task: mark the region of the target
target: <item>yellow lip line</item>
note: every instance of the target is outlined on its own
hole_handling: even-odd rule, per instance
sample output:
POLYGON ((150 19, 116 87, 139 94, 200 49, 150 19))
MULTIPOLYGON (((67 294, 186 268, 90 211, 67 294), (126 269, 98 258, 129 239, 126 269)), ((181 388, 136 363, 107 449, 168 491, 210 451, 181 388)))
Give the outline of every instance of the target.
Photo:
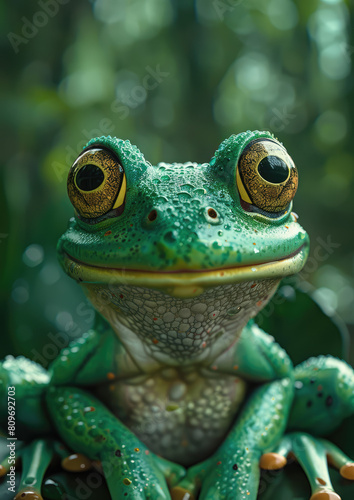
POLYGON ((160 272, 112 268, 108 268, 88 265, 76 260, 64 252, 64 266, 68 274, 78 281, 88 283, 122 284, 156 288, 173 289, 177 287, 202 289, 215 285, 270 278, 278 278, 294 274, 301 270, 304 264, 306 244, 304 244, 294 252, 283 259, 257 264, 209 270, 188 271, 184 270, 175 272, 164 271, 160 272))

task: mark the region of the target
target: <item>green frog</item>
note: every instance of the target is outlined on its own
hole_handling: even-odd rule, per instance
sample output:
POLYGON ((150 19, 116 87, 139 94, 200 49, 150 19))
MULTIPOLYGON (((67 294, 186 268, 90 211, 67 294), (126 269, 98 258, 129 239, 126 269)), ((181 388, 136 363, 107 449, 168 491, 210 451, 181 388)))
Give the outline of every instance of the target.
MULTIPOLYGON (((288 454, 293 453, 309 479, 313 500, 337 500, 328 472, 327 457, 346 479, 354 479, 354 462, 333 444, 321 438, 354 412, 354 374, 352 368, 341 360, 328 356, 314 357, 294 368, 286 352, 252 320, 269 301, 282 278, 301 271, 309 252, 309 238, 292 209, 298 182, 298 170, 284 146, 269 132, 247 131, 224 140, 209 163, 180 163, 151 165, 137 148, 127 141, 108 136, 92 139, 73 164, 68 175, 68 195, 76 213, 58 244, 59 261, 68 275, 81 285, 98 313, 94 327, 64 349, 48 370, 22 357, 5 359, 0 370, 2 391, 16 391, 16 436, 31 443, 18 451, 22 459, 22 479, 16 499, 40 499, 43 476, 55 452, 63 458, 63 468, 81 470, 95 462, 105 477, 112 499, 157 500, 228 499, 253 500, 257 497, 260 469, 274 470, 285 466, 288 454), (65 447, 52 440, 53 430, 59 435, 65 447), (69 459, 66 447, 76 453, 69 459)), ((2 427, 8 425, 6 404, 0 407, 2 427)), ((0 474, 5 475, 10 467, 3 461, 0 474)))

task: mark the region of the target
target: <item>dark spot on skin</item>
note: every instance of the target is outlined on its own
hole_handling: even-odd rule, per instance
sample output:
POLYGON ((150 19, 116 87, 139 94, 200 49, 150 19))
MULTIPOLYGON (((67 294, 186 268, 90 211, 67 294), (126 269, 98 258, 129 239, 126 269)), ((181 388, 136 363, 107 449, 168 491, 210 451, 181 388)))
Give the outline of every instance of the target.
POLYGON ((323 392, 319 392, 317 395, 318 397, 322 397, 323 396, 323 392))
POLYGON ((213 208, 209 208, 208 211, 209 218, 210 217, 214 219, 217 218, 217 214, 215 210, 213 208))
POLYGON ((315 379, 311 379, 310 382, 312 384, 316 383, 315 382, 315 379))
POLYGON ((326 404, 328 407, 332 406, 333 402, 333 400, 332 396, 328 396, 326 399, 326 404))
POLYGON ((317 482, 323 486, 324 486, 326 485, 326 481, 325 481, 321 478, 317 477, 316 480, 317 482))
POLYGON ((117 457, 121 457, 122 455, 121 451, 120 450, 116 450, 115 453, 115 454, 117 457))
POLYGON ((309 409, 312 405, 313 404, 311 400, 310 400, 308 401, 307 402, 307 406, 309 409))
POLYGON ((238 465, 236 464, 233 465, 233 470, 236 470, 234 471, 238 470, 238 465))
POLYGON ((148 220, 151 222, 155 220, 156 220, 157 216, 157 212, 156 210, 152 210, 149 214, 148 216, 148 220))

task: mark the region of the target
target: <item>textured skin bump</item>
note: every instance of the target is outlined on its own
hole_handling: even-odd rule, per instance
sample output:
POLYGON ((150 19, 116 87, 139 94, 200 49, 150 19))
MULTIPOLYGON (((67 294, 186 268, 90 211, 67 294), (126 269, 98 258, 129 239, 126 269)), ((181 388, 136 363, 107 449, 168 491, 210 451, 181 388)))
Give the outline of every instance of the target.
POLYGON ((296 388, 295 399, 288 427, 306 430, 316 435, 329 433, 340 424, 342 420, 354 412, 354 371, 346 362, 330 356, 322 356, 314 358, 310 358, 295 368, 296 388))
POLYGON ((111 414, 101 402, 86 392, 76 388, 51 388, 48 392, 47 398, 48 408, 57 429, 64 441, 72 448, 92 459, 100 460, 109 486, 126 489, 127 499, 137 499, 141 498, 140 492, 144 492, 147 498, 159 500, 168 499, 168 492, 166 482, 159 466, 155 461, 154 455, 149 451, 145 445, 111 414))
POLYGON ((104 285, 84 285, 92 302, 110 322, 117 334, 121 335, 121 325, 125 326, 145 344, 152 357, 164 354, 164 361, 176 360, 175 364, 182 364, 185 359, 196 359, 200 356, 204 356, 211 346, 221 337, 236 338, 248 321, 250 317, 254 317, 270 298, 278 285, 278 280, 273 279, 259 281, 239 283, 214 287, 205 291, 201 296, 189 299, 181 299, 169 296, 157 290, 123 285, 119 286, 112 285, 108 288, 104 285))
POLYGON ((7 430, 8 406, 8 400, 3 393, 7 392, 7 387, 12 386, 16 386, 16 435, 18 439, 30 439, 39 434, 49 433, 52 427, 42 403, 42 397, 49 383, 50 378, 48 372, 40 365, 22 356, 18 357, 8 356, 0 363, 0 427, 7 430))
POLYGON ((291 382, 288 378, 271 384, 266 384, 257 390, 247 404, 227 438, 214 455, 207 462, 207 471, 203 483, 201 493, 208 491, 210 498, 219 498, 223 499, 236 498, 242 500, 247 500, 251 498, 256 498, 260 473, 259 461, 263 451, 274 446, 284 432, 287 414, 289 410, 293 392, 291 382))
POLYGON ((109 137, 101 137, 89 142, 110 148, 118 156, 127 177, 127 190, 124 211, 120 216, 105 221, 99 231, 91 225, 84 227, 75 218, 71 221, 68 229, 59 241, 58 248, 61 261, 65 261, 65 253, 84 263, 119 269, 138 269, 151 271, 188 269, 192 270, 209 269, 259 263, 270 260, 277 260, 291 254, 307 241, 307 235, 299 224, 295 222, 289 213, 282 219, 266 226, 245 212, 241 206, 235 179, 236 166, 243 146, 256 137, 273 138, 268 132, 249 132, 232 136, 223 143, 209 164, 181 163, 151 165, 137 148, 126 141, 109 137), (218 217, 212 219, 208 214, 209 207, 213 209, 218 217), (148 217, 153 210, 157 217, 151 222, 148 217))
POLYGON ((235 376, 203 377, 196 370, 183 372, 167 369, 137 385, 124 381, 100 387, 100 397, 120 420, 124 423, 154 452, 166 458, 187 466, 197 462, 214 452, 223 440, 245 395, 245 384, 235 376))

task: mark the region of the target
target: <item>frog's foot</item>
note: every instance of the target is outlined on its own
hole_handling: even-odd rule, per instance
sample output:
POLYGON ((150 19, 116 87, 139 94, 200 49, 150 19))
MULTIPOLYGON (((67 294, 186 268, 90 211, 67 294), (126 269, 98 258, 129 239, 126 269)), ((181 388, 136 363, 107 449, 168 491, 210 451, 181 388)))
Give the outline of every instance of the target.
POLYGON ((20 484, 14 500, 42 500, 41 492, 41 488, 45 472, 52 460, 58 453, 62 453, 59 448, 60 444, 50 440, 36 440, 28 445, 24 445, 22 448, 16 449, 16 462, 13 464, 11 456, 5 458, 0 465, 0 477, 5 476, 13 465, 18 464, 20 459, 22 463, 22 470, 20 484))
POLYGON ((261 456, 260 463, 260 468, 268 470, 272 470, 281 468, 286 465, 287 461, 286 457, 292 455, 298 461, 305 473, 309 481, 311 487, 312 495, 310 500, 340 500, 340 496, 335 493, 329 476, 328 465, 329 464, 338 469, 342 477, 350 480, 354 480, 354 464, 351 459, 342 452, 338 447, 326 440, 316 438, 304 433, 297 432, 286 435, 282 440, 275 453, 268 453, 261 456))
POLYGON ((172 488, 170 492, 172 500, 195 500, 197 497, 202 485, 202 483, 205 478, 208 468, 211 463, 210 459, 207 460, 188 469, 187 474, 182 480, 179 484, 172 488))

